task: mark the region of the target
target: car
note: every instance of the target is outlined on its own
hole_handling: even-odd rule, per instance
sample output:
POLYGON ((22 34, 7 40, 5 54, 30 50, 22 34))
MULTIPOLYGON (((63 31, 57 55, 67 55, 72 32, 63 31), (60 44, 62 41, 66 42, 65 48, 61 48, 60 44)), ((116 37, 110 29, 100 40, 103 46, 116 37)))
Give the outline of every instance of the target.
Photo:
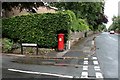
POLYGON ((110 34, 114 34, 115 32, 114 31, 110 31, 110 34))

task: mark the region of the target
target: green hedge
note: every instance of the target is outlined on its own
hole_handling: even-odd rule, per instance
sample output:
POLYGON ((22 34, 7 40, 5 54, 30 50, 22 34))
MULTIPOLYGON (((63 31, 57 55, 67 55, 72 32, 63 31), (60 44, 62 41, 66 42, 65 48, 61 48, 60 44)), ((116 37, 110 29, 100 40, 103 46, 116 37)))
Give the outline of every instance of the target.
POLYGON ((38 14, 25 15, 13 17, 8 19, 3 19, 2 22, 2 31, 3 37, 6 37, 14 40, 15 41, 19 42, 32 43, 36 43, 41 47, 56 47, 57 45, 57 34, 62 32, 63 33, 65 34, 65 42, 67 41, 70 28, 71 23, 72 21, 69 14, 65 12, 60 12, 56 13, 52 13, 38 14))

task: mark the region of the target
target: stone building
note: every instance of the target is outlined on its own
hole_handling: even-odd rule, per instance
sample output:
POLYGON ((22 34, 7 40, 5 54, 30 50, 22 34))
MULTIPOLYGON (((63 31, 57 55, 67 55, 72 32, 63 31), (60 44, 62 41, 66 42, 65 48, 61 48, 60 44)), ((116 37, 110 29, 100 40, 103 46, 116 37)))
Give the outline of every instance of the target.
POLYGON ((32 13, 55 13, 57 9, 57 8, 51 6, 46 3, 42 3, 44 4, 36 8, 34 7, 33 6, 30 10, 28 9, 23 8, 21 11, 19 5, 18 7, 14 7, 10 10, 6 10, 2 9, 2 17, 5 18, 14 17, 12 16, 26 15, 32 13), (46 6, 46 4, 47 4, 47 5, 46 6))

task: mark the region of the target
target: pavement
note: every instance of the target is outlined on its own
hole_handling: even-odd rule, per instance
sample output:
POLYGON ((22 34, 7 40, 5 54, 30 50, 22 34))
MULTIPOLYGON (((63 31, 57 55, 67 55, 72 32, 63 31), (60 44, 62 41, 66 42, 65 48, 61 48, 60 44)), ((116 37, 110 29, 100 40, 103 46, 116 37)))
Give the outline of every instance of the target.
POLYGON ((2 54, 5 55, 10 56, 23 57, 27 57, 34 58, 32 57, 37 58, 35 57, 40 58, 46 58, 44 59, 49 58, 84 58, 85 56, 89 56, 93 54, 95 51, 91 51, 92 46, 91 45, 93 44, 91 44, 93 37, 99 35, 97 34, 93 34, 95 35, 91 35, 82 39, 81 39, 72 46, 71 49, 64 50, 63 52, 56 52, 58 51, 49 53, 48 54, 44 56, 38 55, 28 55, 14 54, 2 54), (72 54, 75 53, 77 54, 72 54))
POLYGON ((48 54, 44 56, 38 55, 28 55, 12 54, 2 54, 4 55, 11 56, 15 56, 15 58, 11 61, 14 62, 19 63, 30 64, 34 64, 38 65, 36 64, 43 65, 54 65, 58 66, 56 65, 61 65, 65 66, 72 65, 76 63, 78 59, 83 60, 84 58, 93 56, 95 53, 95 51, 90 49, 94 46, 92 46, 92 41, 93 37, 97 36, 98 35, 100 34, 93 34, 95 35, 91 35, 82 39, 81 39, 72 46, 71 49, 67 50, 62 51, 64 52, 60 52, 48 53, 48 54))

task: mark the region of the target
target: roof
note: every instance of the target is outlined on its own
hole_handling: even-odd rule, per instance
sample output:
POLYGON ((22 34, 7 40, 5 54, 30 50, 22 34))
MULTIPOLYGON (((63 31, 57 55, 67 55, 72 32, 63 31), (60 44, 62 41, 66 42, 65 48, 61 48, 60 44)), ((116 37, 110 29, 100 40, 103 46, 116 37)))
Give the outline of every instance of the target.
POLYGON ((47 2, 45 2, 42 0, 40 1, 43 2, 44 6, 46 6, 52 9, 57 10, 58 10, 58 8, 50 6, 47 2))

